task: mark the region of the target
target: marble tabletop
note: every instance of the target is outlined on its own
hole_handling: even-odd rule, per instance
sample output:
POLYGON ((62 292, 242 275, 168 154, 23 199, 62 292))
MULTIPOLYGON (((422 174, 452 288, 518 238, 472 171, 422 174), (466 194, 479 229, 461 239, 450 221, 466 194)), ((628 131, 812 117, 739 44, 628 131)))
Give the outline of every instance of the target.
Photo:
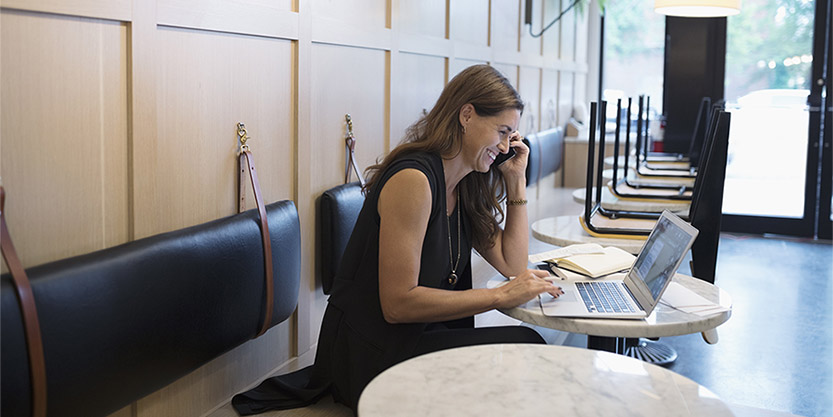
POLYGON ((631 358, 606 352, 562 346, 523 344, 498 344, 473 346, 440 351, 413 358, 386 370, 370 382, 361 395, 357 409, 359 417, 438 416, 526 416, 537 417, 553 415, 578 416, 733 416, 727 405, 710 390, 670 370, 631 358))
MULTIPOLYGON (((648 168, 655 169, 670 169, 677 171, 688 172, 691 165, 688 161, 660 161, 650 160, 645 164, 648 168)), ((613 168, 613 156, 605 156, 605 168, 613 168)), ((636 155, 630 155, 628 158, 628 165, 632 168, 636 168, 636 155)), ((625 167, 625 158, 623 155, 619 155, 619 162, 615 165, 618 167, 625 167)))
MULTIPOLYGON (((647 162, 647 167, 654 169, 671 169, 677 171, 681 171, 685 172, 689 171, 690 163, 687 161, 658 161, 652 160, 647 162)), ((612 168, 614 164, 614 156, 606 156, 604 159, 605 168, 612 168)), ((636 155, 630 155, 628 159, 628 165, 632 168, 636 167, 636 155)), ((625 157, 621 154, 616 167, 624 167, 625 163, 625 157)))
MULTIPOLYGON (((604 164, 605 164, 604 168, 612 168, 614 164, 614 156, 606 156, 604 159, 604 164)), ((636 168, 636 157, 632 154, 628 159, 628 165, 632 168, 636 168)), ((617 167, 624 167, 625 163, 625 159, 624 156, 620 155, 618 160, 617 167)))
MULTIPOLYGON (((636 174, 631 169, 628 179, 631 184, 656 184, 665 185, 686 186, 693 187, 695 178, 684 178, 662 177, 644 176, 636 174)), ((603 169, 603 178, 606 182, 612 180, 613 174, 613 169, 603 169)), ((625 171, 620 167, 616 178, 622 180, 625 171)))
POLYGON ((603 246, 614 246, 620 248, 633 254, 638 254, 645 240, 633 239, 601 238, 590 236, 582 227, 579 220, 579 215, 567 215, 563 216, 545 218, 534 222, 531 227, 533 237, 539 240, 558 246, 566 246, 579 243, 597 243, 603 246))
MULTIPOLYGON (((677 273, 671 280, 677 283, 710 301, 728 308, 728 311, 704 316, 677 310, 661 302, 646 319, 588 319, 544 316, 539 300, 535 299, 519 307, 499 310, 504 314, 524 322, 567 332, 609 337, 632 338, 643 337, 650 338, 675 336, 710 331, 728 320, 731 315, 732 299, 726 291, 712 284, 690 276, 677 273)), ((501 276, 491 279, 487 286, 499 285, 491 281, 502 281, 506 279, 501 276)), ((615 276, 607 279, 617 279, 615 276)))
MULTIPOLYGON (((602 193, 601 204, 603 208, 610 210, 631 211, 654 212, 659 213, 665 210, 671 211, 678 215, 687 215, 690 205, 690 201, 681 201, 663 200, 649 201, 643 200, 637 201, 621 199, 612 193, 608 187, 602 187, 602 193)), ((586 192, 586 188, 580 188, 573 191, 572 196, 574 201, 583 205, 585 201, 586 192)), ((594 186, 591 191, 594 199, 595 197, 596 188, 594 186)))

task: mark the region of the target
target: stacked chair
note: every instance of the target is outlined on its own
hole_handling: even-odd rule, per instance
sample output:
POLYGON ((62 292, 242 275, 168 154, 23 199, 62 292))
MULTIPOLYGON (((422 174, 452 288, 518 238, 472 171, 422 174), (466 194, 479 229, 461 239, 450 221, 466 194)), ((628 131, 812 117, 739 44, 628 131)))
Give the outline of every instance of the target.
POLYGON ((642 167, 650 170, 655 169, 663 169, 695 172, 699 162, 699 157, 704 139, 706 135, 705 132, 710 119, 711 98, 707 97, 703 97, 700 103, 695 124, 689 146, 688 152, 684 154, 676 154, 656 152, 649 152, 644 146, 641 150, 640 155, 643 162, 642 167))
MULTIPOLYGON (((595 175, 593 157, 596 145, 597 117, 597 103, 591 103, 591 124, 588 152, 587 181, 584 212, 580 219, 581 225, 588 234, 595 237, 637 239, 646 239, 660 213, 613 210, 601 207, 601 189, 603 180, 602 169, 604 155, 605 129, 601 128, 599 143, 600 150, 595 175), (595 199, 592 193, 595 184, 595 199)), ((729 127, 730 114, 721 110, 715 110, 713 117, 714 122, 708 128, 702 151, 702 165, 691 191, 679 189, 677 193, 668 193, 664 196, 670 200, 688 198, 693 202, 689 212, 689 218, 694 223, 710 218, 719 217, 721 207, 713 203, 722 200, 729 127)), ((601 114, 606 111, 606 103, 602 101, 601 114)), ((615 179, 608 186, 615 190, 615 179)), ((617 121, 617 132, 620 125, 617 121)))
MULTIPOLYGON (((623 179, 618 179, 618 161, 614 158, 614 170, 613 181, 607 185, 613 195, 620 199, 634 201, 691 201, 695 179, 692 183, 691 179, 679 178, 675 181, 667 178, 664 183, 652 183, 641 180, 633 182, 626 174, 623 179)), ((690 153, 690 172, 699 172, 701 157, 712 146, 707 142, 713 138, 714 128, 713 122, 717 113, 723 110, 721 105, 715 105, 710 110, 701 105, 701 113, 708 113, 710 117, 701 117, 702 124, 698 124, 692 139, 692 147, 696 147, 699 151, 690 153), (702 129, 703 135, 698 134, 702 129), (704 126, 701 130, 699 126, 704 126), (698 139, 701 135, 703 139, 698 139)), ((627 167, 630 144, 629 137, 626 137, 625 146, 626 146, 625 163, 627 167)), ((617 133, 616 139, 618 156, 618 148, 619 138, 617 133)), ((702 104, 708 104, 705 100, 702 104)))
MULTIPOLYGON (((671 154, 655 153, 649 157, 650 138, 649 119, 648 115, 650 107, 650 98, 647 98, 647 105, 645 96, 640 96, 638 102, 636 142, 636 173, 638 177, 651 178, 686 178, 690 179, 694 178, 695 174, 687 164, 687 158, 679 154, 671 154), (650 160, 651 165, 648 164, 650 160)), ((628 110, 630 112, 630 104, 628 110)))
MULTIPOLYGON (((697 171, 697 163, 692 166, 691 157, 683 157, 678 161, 664 161, 656 162, 649 159, 644 145, 647 141, 647 134, 643 134, 642 112, 641 97, 637 120, 636 149, 635 155, 636 163, 635 175, 632 179, 626 172, 622 179, 618 178, 618 162, 619 124, 617 120, 616 147, 613 162, 613 181, 610 187, 612 193, 619 198, 631 199, 690 201, 693 188, 693 181, 697 171), (651 168, 664 167, 661 170, 651 168)), ((704 116, 711 114, 708 109, 709 99, 703 99, 698 114, 698 121, 692 136, 690 148, 696 148, 697 162, 708 136, 711 118, 704 116)), ((631 99, 628 103, 628 120, 625 147, 626 151, 624 157, 625 167, 629 167, 630 145, 630 119, 631 99)), ((690 151, 689 156, 696 154, 690 151)))

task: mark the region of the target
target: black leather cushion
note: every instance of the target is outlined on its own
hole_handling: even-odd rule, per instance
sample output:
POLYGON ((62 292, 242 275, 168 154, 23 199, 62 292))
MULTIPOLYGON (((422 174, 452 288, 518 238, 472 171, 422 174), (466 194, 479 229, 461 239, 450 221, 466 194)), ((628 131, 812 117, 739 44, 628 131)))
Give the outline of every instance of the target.
POLYGON ((528 187, 533 185, 538 182, 537 171, 538 171, 537 166, 534 169, 534 175, 533 172, 533 159, 538 159, 538 157, 533 158, 533 155, 540 155, 540 151, 538 148, 538 141, 534 135, 527 136, 523 138, 523 142, 526 144, 530 151, 528 162, 525 173, 526 179, 526 183, 528 187))
POLYGON ((359 181, 332 188, 324 192, 319 199, 318 216, 318 234, 317 238, 319 271, 324 294, 330 293, 335 275, 339 266, 345 249, 365 200, 359 181))
MULTIPOLYGON (((264 300, 264 262, 256 209, 196 226, 134 241, 115 247, 27 269, 36 301, 43 339, 46 365, 49 415, 106 415, 165 386, 255 336, 261 325, 264 300)), ((27 355, 21 317, 10 277, 4 274, 0 287, 2 346, 2 416, 30 416, 30 386, 27 355)), ((297 211, 292 201, 280 201, 267 206, 274 270, 274 308, 272 326, 291 316, 297 302, 300 272, 300 229, 297 211)))
POLYGON ((530 147, 530 153, 526 172, 527 180, 527 186, 534 185, 543 178, 561 168, 563 159, 563 127, 557 127, 528 136, 525 143, 530 147))

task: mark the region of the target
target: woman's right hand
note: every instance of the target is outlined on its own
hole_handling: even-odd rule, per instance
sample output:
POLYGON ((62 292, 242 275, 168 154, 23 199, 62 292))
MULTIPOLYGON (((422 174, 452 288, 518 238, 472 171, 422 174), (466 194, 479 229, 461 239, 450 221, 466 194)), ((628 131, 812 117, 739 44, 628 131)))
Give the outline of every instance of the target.
POLYGON ((562 289, 546 279, 549 275, 546 271, 534 269, 528 269, 520 274, 506 284, 494 289, 499 292, 500 296, 497 308, 513 308, 527 302, 539 294, 546 292, 556 298, 565 293, 562 289))

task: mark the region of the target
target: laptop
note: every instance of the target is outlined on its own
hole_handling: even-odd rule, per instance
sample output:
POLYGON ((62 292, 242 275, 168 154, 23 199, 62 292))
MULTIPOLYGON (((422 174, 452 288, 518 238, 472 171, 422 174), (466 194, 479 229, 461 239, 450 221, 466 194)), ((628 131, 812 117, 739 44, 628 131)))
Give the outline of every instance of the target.
POLYGON ((637 319, 646 317, 651 314, 680 264, 696 238, 698 230, 666 209, 662 214, 645 242, 631 268, 623 279, 617 278, 576 281, 562 281, 557 284, 562 287, 564 294, 557 298, 545 293, 539 296, 543 314, 548 316, 622 319, 637 319))

